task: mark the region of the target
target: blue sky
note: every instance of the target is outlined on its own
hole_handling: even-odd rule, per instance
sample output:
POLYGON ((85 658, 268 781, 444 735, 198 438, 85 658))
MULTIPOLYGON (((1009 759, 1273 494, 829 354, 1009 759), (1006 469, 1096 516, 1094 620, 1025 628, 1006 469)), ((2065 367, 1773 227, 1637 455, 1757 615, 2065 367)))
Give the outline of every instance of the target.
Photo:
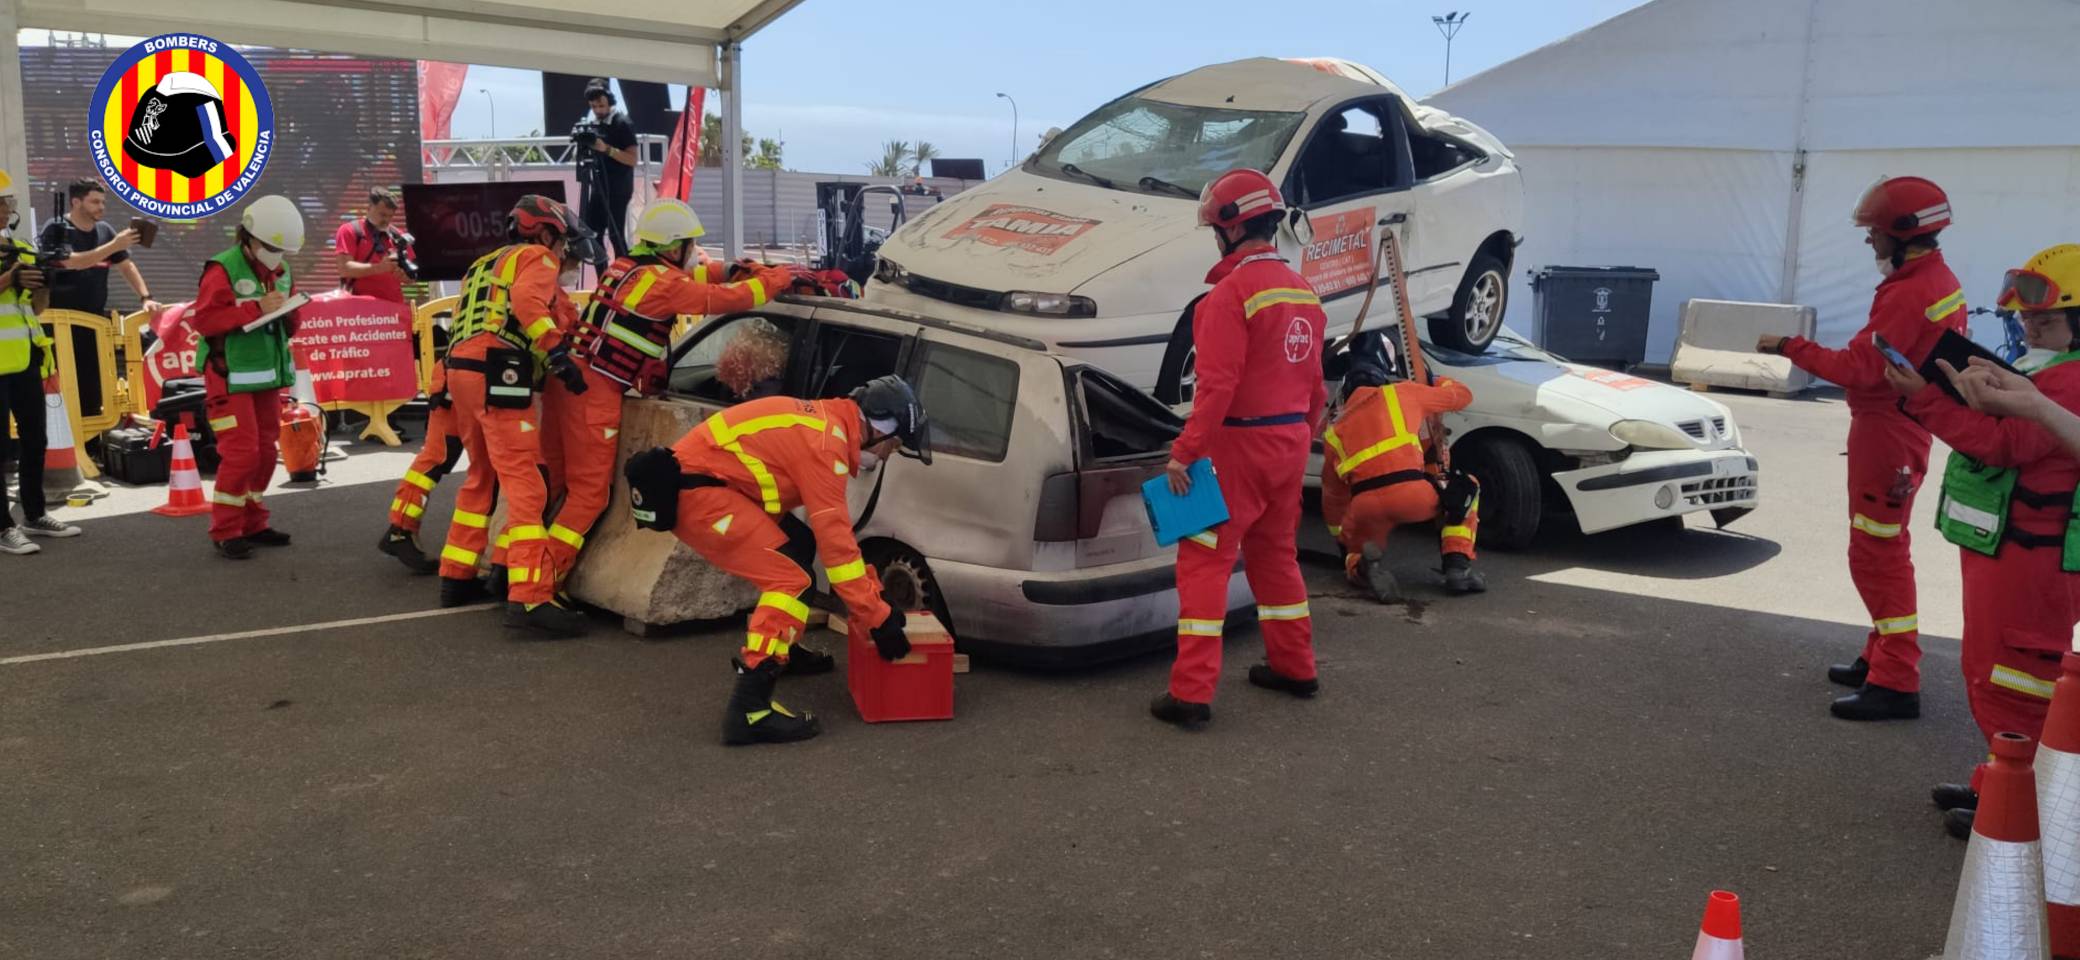
MULTIPOLYGON (((759 137, 784 137, 790 169, 859 173, 886 139, 931 140, 946 157, 982 157, 993 174, 1012 156, 1012 110, 996 91, 1018 100, 1020 149, 1029 149, 1048 126, 1065 126, 1103 102, 1144 83, 1201 65, 1257 55, 1344 57, 1373 66, 1419 97, 1438 89, 1444 80, 1444 43, 1430 17, 1458 9, 1472 14, 1453 46, 1452 77, 1459 80, 1636 7, 1642 0, 1326 0, 1303 4, 1251 3, 1229 0, 916 0, 857 6, 838 0, 809 0, 745 44, 746 128, 759 137)), ((453 123, 456 137, 491 134, 517 136, 535 130, 542 116, 539 78, 533 71, 473 66, 453 123)))

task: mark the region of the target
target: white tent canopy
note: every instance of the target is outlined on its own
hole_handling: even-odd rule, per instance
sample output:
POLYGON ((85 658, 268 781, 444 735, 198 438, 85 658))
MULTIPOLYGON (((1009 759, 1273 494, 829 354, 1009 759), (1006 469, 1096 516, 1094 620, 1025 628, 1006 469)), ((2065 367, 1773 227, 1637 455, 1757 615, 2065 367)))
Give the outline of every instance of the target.
MULTIPOLYGON (((1987 305, 2003 271, 2043 246, 2080 236, 2080 101, 2072 96, 2071 56, 2080 38, 2080 1, 2050 0, 1657 0, 1439 92, 1429 102, 1488 127, 1520 154, 1527 189, 1527 226, 1518 266, 1634 264, 1660 270, 1647 359, 1666 360, 1672 348, 1680 303, 1694 297, 1793 302, 1817 307, 1821 340, 1839 345, 1863 323, 1877 273, 1848 214, 1861 191, 1882 174, 1929 176, 1951 193, 1958 223, 1943 236, 1946 254, 1974 304, 1987 305)), ((1514 316, 1523 324, 1532 303, 1520 270, 1514 316)))
MULTIPOLYGON (((0 0, 0 129, 8 140, 0 161, 19 176, 27 174, 17 29, 30 28, 143 35, 182 31, 198 32, 230 42, 373 56, 483 64, 676 83, 720 89, 724 95, 726 190, 734 197, 741 125, 741 98, 736 67, 739 44, 802 0, 622 0, 610 10, 577 10, 558 0, 325 0, 182 0, 0 0)), ((741 244, 736 216, 728 225, 732 256, 741 244)))

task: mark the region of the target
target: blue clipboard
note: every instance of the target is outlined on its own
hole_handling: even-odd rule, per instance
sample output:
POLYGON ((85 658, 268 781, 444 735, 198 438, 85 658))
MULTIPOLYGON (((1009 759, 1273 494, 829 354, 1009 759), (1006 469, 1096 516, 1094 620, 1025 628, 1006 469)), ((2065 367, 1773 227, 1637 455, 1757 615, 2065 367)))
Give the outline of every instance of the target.
POLYGON ((1196 535, 1228 520, 1229 514, 1210 458, 1203 458, 1189 465, 1188 472, 1193 486, 1187 495, 1180 497, 1171 492, 1167 474, 1160 474, 1141 485, 1142 495, 1157 542, 1162 546, 1169 546, 1183 539, 1196 535))

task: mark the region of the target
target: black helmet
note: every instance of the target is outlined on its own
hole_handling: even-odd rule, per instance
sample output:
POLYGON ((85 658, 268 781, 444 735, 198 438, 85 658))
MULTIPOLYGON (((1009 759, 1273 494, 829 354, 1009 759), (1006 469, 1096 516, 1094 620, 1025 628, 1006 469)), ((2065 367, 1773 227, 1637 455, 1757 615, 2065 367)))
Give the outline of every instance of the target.
POLYGON ((200 74, 182 71, 165 74, 140 96, 122 146, 126 156, 140 166, 166 170, 181 177, 196 178, 238 155, 238 137, 227 124, 224 102, 217 88, 200 74))
MULTIPOLYGON (((892 420, 895 424, 893 435, 897 437, 902 447, 924 463, 931 463, 929 444, 928 419, 911 386, 899 376, 888 375, 870 381, 852 392, 851 399, 858 404, 863 418, 870 420, 892 420)), ((871 441, 862 440, 862 446, 870 445, 871 441)))

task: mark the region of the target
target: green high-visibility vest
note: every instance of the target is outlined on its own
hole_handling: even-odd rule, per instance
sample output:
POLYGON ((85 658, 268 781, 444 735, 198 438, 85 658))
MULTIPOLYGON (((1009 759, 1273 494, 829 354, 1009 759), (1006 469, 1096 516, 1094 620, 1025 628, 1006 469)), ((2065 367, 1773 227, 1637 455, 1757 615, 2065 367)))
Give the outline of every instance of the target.
MULTIPOLYGON (((272 323, 255 331, 236 331, 216 337, 204 337, 198 349, 195 364, 197 370, 205 370, 214 356, 221 359, 225 379, 230 393, 246 393, 288 387, 294 384, 295 368, 288 336, 280 323, 272 323)), ((210 259, 225 269, 238 303, 258 302, 266 291, 240 248, 236 246, 210 259)), ((285 261, 272 288, 286 296, 293 290, 293 278, 285 261)))
MULTIPOLYGON (((1946 464, 1937 511, 1937 529, 1946 540, 1963 548, 1989 556, 1996 555, 2002 540, 2008 537, 2009 513, 2015 499, 2020 471, 2016 468, 1992 466, 1953 450, 1946 464)), ((2080 572, 2080 490, 2075 491, 2063 541, 2063 568, 2069 572, 2080 572)), ((2060 354, 2032 373, 2032 377, 2061 364, 2080 359, 2080 350, 2060 354)))
MULTIPOLYGON (((39 376, 48 376, 52 369, 54 354, 36 319, 31 293, 10 282, 5 289, 0 289, 0 376, 28 370, 37 347, 42 347, 43 364, 39 376)), ((0 242, 13 246, 19 265, 34 265, 36 252, 31 244, 11 238, 0 238, 0 242)))

